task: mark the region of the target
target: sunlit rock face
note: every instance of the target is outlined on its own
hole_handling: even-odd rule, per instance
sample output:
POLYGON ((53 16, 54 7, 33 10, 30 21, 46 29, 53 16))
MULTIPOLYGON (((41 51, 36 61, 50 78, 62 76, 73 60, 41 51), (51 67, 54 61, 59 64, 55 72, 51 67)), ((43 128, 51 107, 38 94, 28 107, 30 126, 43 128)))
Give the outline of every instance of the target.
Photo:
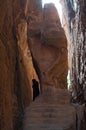
POLYGON ((20 21, 16 27, 16 32, 18 43, 19 59, 18 58, 20 70, 20 81, 22 94, 23 104, 24 102, 24 107, 27 107, 29 105, 33 98, 32 82, 32 80, 33 78, 37 80, 38 80, 38 79, 37 75, 33 66, 31 53, 30 52, 29 47, 27 41, 27 23, 25 19, 21 19, 21 18, 20 16, 20 21))
POLYGON ((50 3, 52 4, 47 4, 44 6, 43 15, 43 27, 42 32, 43 30, 42 35, 42 37, 44 41, 45 43, 46 41, 46 45, 47 44, 57 47, 57 48, 61 46, 67 47, 66 36, 65 38, 64 30, 62 29, 59 17, 57 10, 54 5, 55 4, 50 3), (62 42, 61 44, 59 44, 59 41, 62 42), (64 42, 66 43, 62 43, 64 42))
MULTIPOLYGON (((29 17, 31 16, 28 26, 28 39, 30 48, 34 62, 35 65, 39 76, 41 81, 42 88, 42 92, 46 90, 48 86, 50 86, 58 88, 65 88, 67 87, 66 80, 68 67, 67 56, 67 42, 65 34, 61 26, 57 11, 53 4, 46 4, 42 12, 41 6, 41 4, 39 9, 37 8, 32 16, 29 14, 28 18, 29 17), (37 21, 36 21, 36 16, 39 19, 41 20, 37 21), (36 24, 35 21, 38 22, 36 24), (34 22, 35 24, 34 26, 34 22), (40 19, 41 18, 43 19, 40 19)), ((34 11, 33 8, 32 10, 34 11)))

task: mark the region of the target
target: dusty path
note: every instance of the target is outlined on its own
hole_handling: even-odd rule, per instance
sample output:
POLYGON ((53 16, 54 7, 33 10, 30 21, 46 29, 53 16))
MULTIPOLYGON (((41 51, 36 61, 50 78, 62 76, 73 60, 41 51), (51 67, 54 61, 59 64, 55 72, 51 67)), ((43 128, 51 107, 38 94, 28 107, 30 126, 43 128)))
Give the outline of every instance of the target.
POLYGON ((68 93, 67 90, 64 89, 60 90, 62 89, 57 89, 53 91, 52 94, 46 95, 42 95, 37 98, 25 111, 24 122, 23 124, 24 130, 76 130, 76 113, 74 107, 70 104, 69 99, 68 93))

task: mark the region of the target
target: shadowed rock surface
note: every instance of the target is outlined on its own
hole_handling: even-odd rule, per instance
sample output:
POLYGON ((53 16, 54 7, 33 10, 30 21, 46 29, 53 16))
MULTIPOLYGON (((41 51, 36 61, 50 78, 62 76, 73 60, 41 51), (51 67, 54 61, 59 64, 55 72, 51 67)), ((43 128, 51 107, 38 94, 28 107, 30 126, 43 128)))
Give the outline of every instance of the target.
MULTIPOLYGON (((70 87, 72 91, 72 101, 81 104, 86 104, 86 48, 86 35, 85 37, 86 31, 86 2, 85 0, 81 1, 83 0, 61 0, 62 4, 64 17, 63 18, 64 23, 64 27, 68 41, 69 59, 70 78, 70 87), (68 14, 71 13, 71 14, 75 13, 75 16, 71 15, 68 14), (70 9, 68 6, 70 3, 70 9), (71 19, 70 21, 68 20, 71 19)), ((86 110, 84 112, 84 116, 83 120, 81 124, 79 122, 80 128, 78 129, 82 130, 84 129, 85 130, 86 128, 85 121, 86 123, 86 110)), ((86 107, 84 108, 86 109, 86 107)), ((79 119, 80 121, 80 118, 79 119)))
POLYGON ((0 130, 11 130, 22 129, 22 125, 23 111, 25 107, 29 105, 32 100, 32 89, 31 91, 32 85, 32 79, 33 77, 37 79, 38 80, 35 70, 34 70, 31 56, 30 52, 28 48, 26 31, 25 31, 27 27, 27 23, 25 21, 24 9, 27 2, 25 2, 20 0, 16 1, 18 0, 11 1, 13 0, 2 1, 2 0, 0 2, 0 130))

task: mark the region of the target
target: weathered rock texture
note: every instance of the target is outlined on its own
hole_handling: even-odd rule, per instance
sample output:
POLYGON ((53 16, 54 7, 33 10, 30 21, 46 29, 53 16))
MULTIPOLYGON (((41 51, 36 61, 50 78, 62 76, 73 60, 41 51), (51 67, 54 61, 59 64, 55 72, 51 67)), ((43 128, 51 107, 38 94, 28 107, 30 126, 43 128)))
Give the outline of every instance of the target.
POLYGON ((33 94, 32 90, 33 92, 32 87, 32 80, 33 78, 37 80, 38 80, 38 78, 33 66, 31 53, 30 52, 27 41, 27 23, 25 19, 23 19, 19 18, 21 19, 19 24, 18 25, 16 29, 17 33, 18 46, 19 54, 19 59, 20 75, 20 80, 22 95, 22 97, 24 104, 25 107, 28 106, 30 102, 28 101, 32 101, 33 97, 32 93, 33 94), (31 87, 28 87, 29 86, 31 87))
MULTIPOLYGON (((68 44, 69 56, 69 62, 70 76, 72 91, 73 100, 74 102, 78 102, 79 104, 86 103, 86 10, 85 5, 86 7, 86 1, 84 0, 61 0, 63 6, 64 18, 66 19, 63 19, 64 23, 68 23, 63 25, 66 25, 64 26, 66 33, 66 35, 69 40, 68 44), (69 36, 68 34, 69 32, 69 36)), ((79 129, 84 130, 82 129, 86 129, 86 126, 82 127, 80 123, 79 124, 79 129)), ((86 113, 84 113, 84 117, 82 122, 85 121, 86 121, 86 119, 85 117, 86 113)))
POLYGON ((16 77, 16 68, 17 60, 16 62, 17 52, 17 45, 15 39, 14 41, 13 30, 13 24, 12 7, 12 2, 10 1, 4 2, 1 0, 0 3, 0 126, 1 130, 12 130, 13 128, 13 120, 15 120, 15 116, 17 116, 17 113, 19 109, 18 102, 17 98, 18 98, 16 94, 16 86, 17 82, 16 77))
MULTIPOLYGON (((41 81, 42 92, 49 88, 47 87, 50 86, 58 88, 66 88, 67 86, 67 80, 66 82, 67 76, 68 65, 67 58, 67 42, 66 37, 64 31, 61 26, 57 11, 53 4, 46 4, 44 8, 42 13, 41 5, 40 3, 40 8, 35 7, 38 9, 34 11, 34 7, 30 9, 32 10, 30 14, 28 14, 29 21, 30 19, 28 26, 28 39, 31 52, 33 58, 34 64, 35 65, 39 76, 41 81), (31 15, 31 14, 33 10, 33 15, 31 15)), ((37 3, 36 5, 38 5, 37 3)))
MULTIPOLYGON (((62 2, 64 6, 63 11, 64 9, 65 14, 64 14, 66 18, 66 19, 68 22, 68 24, 66 24, 65 28, 66 32, 68 31, 70 35, 68 38, 69 40, 70 38, 70 41, 68 45, 69 46, 69 50, 70 54, 69 55, 70 63, 69 67, 70 65, 70 70, 71 82, 72 88, 73 86, 76 92, 76 96, 78 96, 80 93, 80 96, 83 98, 79 100, 81 101, 85 100, 86 96, 85 92, 86 90, 86 66, 85 68, 86 64, 86 54, 85 47, 86 49, 85 34, 85 28, 86 30, 85 19, 86 16, 85 11, 85 7, 86 3, 85 0, 84 1, 80 0, 72 1, 68 0, 68 1, 63 0, 62 2), (70 27, 69 30, 66 28, 70 27), (64 8, 65 8, 67 9, 65 11, 64 8), (72 19, 70 20, 68 21, 68 20, 67 19, 72 19), (70 8, 68 7, 69 5, 70 7, 70 8), (74 15, 71 14, 76 14, 74 15)), ((65 18, 64 21, 65 23, 65 18)))
POLYGON ((28 47, 27 40, 26 30, 27 26, 25 19, 24 10, 26 6, 25 6, 27 2, 25 2, 21 0, 13 0, 15 1, 10 0, 4 1, 0 0, 0 130, 15 130, 20 128, 23 111, 23 107, 24 108, 29 105, 32 100, 32 88, 31 90, 32 84, 32 79, 34 78, 38 79, 34 69, 32 63, 31 55, 28 47))
MULTIPOLYGON (((46 5, 42 11, 42 0, 13 0, 15 1, 10 0, 4 1, 0 0, 0 130, 14 130, 21 129, 21 122, 23 111, 30 103, 32 100, 33 95, 32 94, 32 79, 34 78, 38 80, 39 76, 41 83, 41 89, 44 95, 43 100, 45 103, 46 99, 54 99, 52 100, 47 100, 47 102, 53 103, 52 101, 56 98, 56 100, 58 96, 53 96, 56 92, 57 88, 67 88, 66 80, 68 67, 67 59, 67 42, 65 34, 59 20, 58 14, 53 4, 46 5), (37 75, 34 69, 35 66, 37 73, 37 75), (33 64, 32 62, 33 59, 33 64), (38 77, 37 76, 38 73, 38 77)), ((86 12, 85 8, 86 4, 85 0, 63 0, 64 7, 68 8, 64 11, 65 20, 67 23, 65 27, 67 34, 70 43, 68 47, 70 50, 69 56, 70 62, 69 66, 71 74, 71 83, 74 89, 72 90, 76 93, 75 97, 78 97, 78 102, 82 102, 86 101, 86 80, 85 82, 86 76, 86 50, 85 52, 86 46, 85 40, 86 30, 86 12), (71 36, 71 38, 68 34, 68 32, 71 36)), ((77 117, 78 121, 77 129, 85 130, 86 128, 85 126, 82 128, 81 124, 84 124, 83 117, 84 114, 82 109, 82 115, 80 110, 78 112, 77 117)), ((54 103, 58 103, 58 100, 55 102, 54 103)), ((44 110, 47 108, 45 106, 44 110)), ((42 98, 39 99, 42 101, 42 98)), ((63 101, 63 97, 61 101, 63 101)))

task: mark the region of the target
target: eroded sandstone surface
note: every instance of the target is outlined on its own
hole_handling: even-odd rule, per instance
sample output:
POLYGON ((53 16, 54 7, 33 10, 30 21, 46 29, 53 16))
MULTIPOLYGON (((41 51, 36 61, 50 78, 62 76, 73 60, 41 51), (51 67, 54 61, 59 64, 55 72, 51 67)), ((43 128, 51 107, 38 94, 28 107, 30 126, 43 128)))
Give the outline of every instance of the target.
POLYGON ((34 69, 30 52, 27 42, 27 37, 26 32, 27 24, 25 20, 25 16, 24 11, 26 7, 26 4, 27 2, 19 0, 18 2, 17 0, 11 1, 12 0, 3 1, 1 0, 0 3, 0 130, 15 130, 20 128, 21 129, 22 125, 21 121, 23 117, 23 114, 24 108, 30 104, 31 101, 32 103, 32 79, 34 78, 38 80, 38 78, 34 69))
MULTIPOLYGON (((83 0, 61 0, 63 9, 63 24, 66 34, 68 40, 68 44, 69 60, 70 79, 71 82, 70 87, 72 91, 72 101, 82 105, 86 104, 86 48, 86 40, 85 36, 86 32, 86 10, 85 5, 86 7, 86 2, 85 0, 81 1, 83 0)), ((84 109, 84 114, 82 122, 83 123, 78 125, 81 125, 79 129, 86 129, 86 126, 83 125, 86 119, 86 112, 84 109)), ((80 119, 78 115, 79 121, 80 119)), ((80 112, 77 113, 80 114, 80 112)))
MULTIPOLYGON (((28 27, 28 39, 31 52, 34 62, 34 63, 36 66, 37 71, 41 81, 41 86, 42 91, 46 90, 47 88, 45 87, 50 86, 58 88, 67 88, 67 72, 68 68, 67 53, 67 42, 65 34, 60 22, 57 11, 54 5, 52 4, 48 4, 50 5, 45 5, 45 6, 42 13, 41 11, 41 7, 39 11, 37 10, 35 10, 35 12, 31 17, 32 20, 29 22, 28 27), (36 14, 38 17, 39 21, 36 21, 36 14), (42 17, 42 19, 39 18, 42 17)), ((30 17, 29 15, 28 17, 30 17)))
POLYGON ((63 16, 64 25, 63 25, 65 30, 68 41, 69 58, 69 66, 70 72, 71 88, 72 86, 75 92, 75 96, 77 97, 78 101, 79 102, 83 102, 81 103, 85 102, 85 97, 86 99, 85 95, 86 83, 86 66, 85 68, 86 64, 86 52, 85 47, 86 49, 85 35, 86 29, 85 18, 86 16, 85 11, 85 7, 86 3, 85 0, 82 3, 82 0, 77 1, 79 0, 73 1, 69 0, 67 1, 64 0, 62 1, 63 9, 64 14, 63 12, 64 18, 63 16))
MULTIPOLYGON (((15 130, 19 129, 22 130, 22 122, 23 114, 24 110, 28 110, 25 114, 26 121, 28 121, 24 123, 26 128, 29 119, 29 123, 32 123, 29 117, 33 119, 33 115, 39 118, 42 116, 41 121, 46 123, 45 116, 49 122, 49 124, 47 122, 47 127, 53 129, 53 128, 57 129, 58 122, 60 124, 58 128, 59 129, 65 128, 71 130, 75 129, 84 130, 86 129, 85 122, 85 113, 84 109, 86 104, 80 105, 86 101, 86 80, 85 82, 86 76, 86 53, 85 49, 86 47, 85 38, 86 28, 85 21, 86 13, 85 8, 86 2, 81 0, 62 0, 64 14, 64 18, 65 23, 64 24, 65 28, 66 36, 60 22, 57 11, 53 4, 44 5, 46 6, 42 9, 42 0, 17 0, 11 1, 13 0, 6 1, 0 0, 0 130, 15 130), (72 90, 75 92, 74 98, 78 97, 77 100, 79 104, 75 104, 75 107, 70 106, 69 97, 66 89, 66 94, 64 88, 67 88, 67 81, 66 81, 68 66, 67 53, 68 55, 67 46, 67 42, 66 35, 68 39, 69 61, 69 65, 71 77, 71 85, 74 89, 72 90), (40 81, 42 95, 40 95, 36 102, 33 102, 29 109, 28 107, 32 101, 33 96, 32 83, 33 77, 39 82, 40 81), (52 119, 54 118, 57 119, 58 115, 61 119, 60 122, 52 119), (36 110, 39 111, 39 116, 33 108, 37 108, 36 110), (30 110, 32 115, 27 116, 30 110), (65 116, 68 114, 69 118, 65 116), (53 121, 54 125, 50 123, 53 121), (46 112, 45 115, 42 111, 46 112), (61 91, 58 91, 60 87, 61 91), (65 114, 65 112, 68 108, 68 110, 65 114), (62 112, 64 112, 63 117, 62 112), (74 115, 71 113, 74 112, 74 115), (54 111, 55 113, 51 112, 54 111)), ((47 129, 43 123, 43 126, 39 125, 38 128, 47 129)), ((33 122, 39 123, 39 121, 33 120, 33 122)), ((34 130, 35 124, 32 129, 34 130)))

